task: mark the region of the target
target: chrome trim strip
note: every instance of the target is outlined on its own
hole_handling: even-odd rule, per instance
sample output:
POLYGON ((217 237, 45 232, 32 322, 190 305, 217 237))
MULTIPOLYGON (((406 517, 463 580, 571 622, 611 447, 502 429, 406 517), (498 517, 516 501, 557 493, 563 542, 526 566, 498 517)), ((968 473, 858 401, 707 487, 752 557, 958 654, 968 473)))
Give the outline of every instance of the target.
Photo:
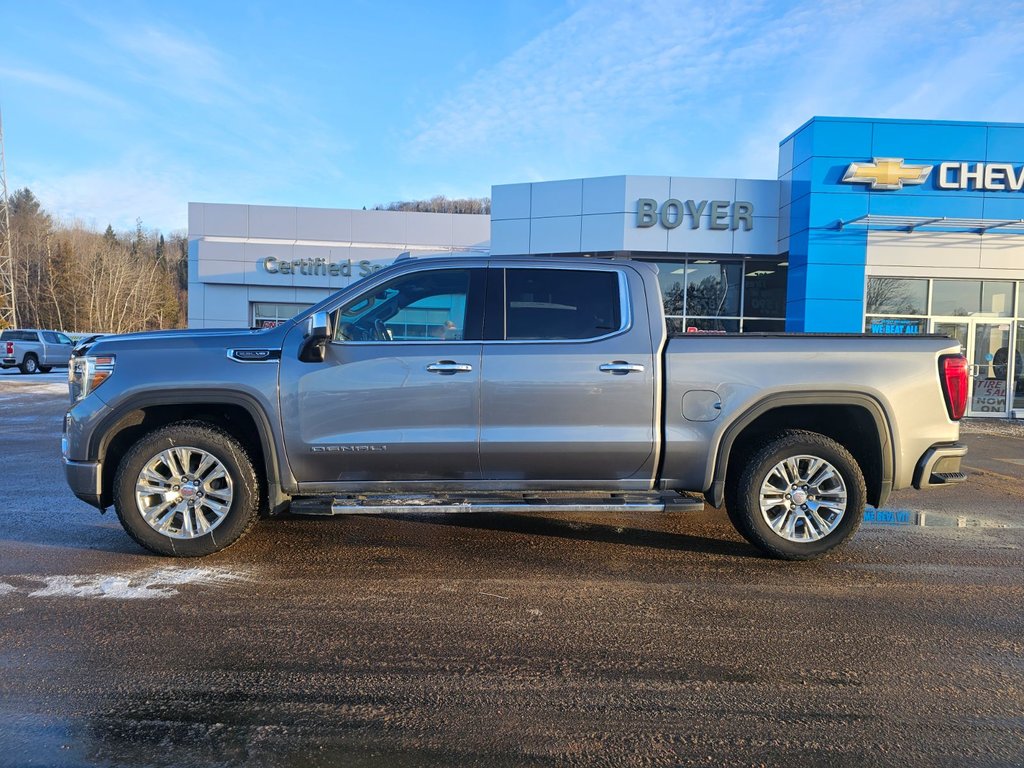
POLYGON ((613 511, 624 512, 644 512, 659 513, 665 511, 666 505, 662 502, 645 503, 615 502, 603 503, 580 503, 560 504, 556 502, 536 503, 482 503, 467 502, 463 503, 429 505, 421 504, 367 505, 355 505, 331 503, 331 515, 415 514, 488 513, 551 512, 574 513, 589 513, 613 511))

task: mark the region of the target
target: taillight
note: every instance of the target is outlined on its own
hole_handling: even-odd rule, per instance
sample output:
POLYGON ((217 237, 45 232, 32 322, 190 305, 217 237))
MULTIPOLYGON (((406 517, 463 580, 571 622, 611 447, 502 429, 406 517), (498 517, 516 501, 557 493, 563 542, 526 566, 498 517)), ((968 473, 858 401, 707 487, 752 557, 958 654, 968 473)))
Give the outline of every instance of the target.
POLYGON ((6 355, 14 355, 14 346, 12 341, 6 341, 6 355))
POLYGON ((958 420, 962 418, 966 409, 968 397, 968 364, 966 358, 961 355, 948 355, 940 358, 940 370, 947 410, 951 420, 958 420))

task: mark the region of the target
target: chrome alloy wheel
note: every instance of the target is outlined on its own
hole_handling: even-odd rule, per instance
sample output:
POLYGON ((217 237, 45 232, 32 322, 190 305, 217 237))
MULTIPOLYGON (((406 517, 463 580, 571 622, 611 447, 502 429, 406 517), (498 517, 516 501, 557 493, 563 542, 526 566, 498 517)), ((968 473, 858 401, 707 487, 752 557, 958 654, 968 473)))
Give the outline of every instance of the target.
POLYGON ((195 539, 210 533, 225 519, 231 507, 233 496, 233 482, 223 463, 210 453, 194 447, 180 446, 161 451, 144 465, 136 480, 135 495, 137 509, 147 524, 161 535, 176 539, 195 539))
POLYGON ((836 468, 822 458, 810 455, 796 455, 782 460, 769 471, 761 486, 759 497, 761 514, 764 520, 777 535, 789 541, 804 543, 820 540, 834 531, 844 516, 847 506, 847 490, 844 480, 836 468))

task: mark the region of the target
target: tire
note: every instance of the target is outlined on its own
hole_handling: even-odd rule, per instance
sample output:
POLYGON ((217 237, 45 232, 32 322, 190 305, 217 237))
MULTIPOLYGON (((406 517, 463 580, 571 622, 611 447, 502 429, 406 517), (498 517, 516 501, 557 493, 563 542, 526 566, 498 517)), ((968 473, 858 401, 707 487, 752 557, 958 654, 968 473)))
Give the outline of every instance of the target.
POLYGON ((792 430, 775 435, 754 452, 726 487, 726 504, 729 517, 739 533, 758 549, 775 558, 790 560, 809 560, 819 558, 841 546, 856 532, 862 522, 866 497, 866 488, 862 471, 850 452, 830 438, 815 432, 792 430), (795 473, 799 482, 790 483, 795 473))
POLYGON ((40 373, 45 374, 50 373, 53 367, 54 366, 39 366, 38 370, 39 370, 40 373))
POLYGON ((24 356, 22 363, 18 367, 22 374, 30 375, 38 372, 39 368, 37 358, 33 353, 29 353, 24 356))
POLYGON ((114 506, 122 526, 137 543, 154 553, 177 557, 202 557, 225 549, 240 539, 257 520, 260 500, 260 484, 247 450, 230 434, 206 422, 184 421, 167 426, 143 436, 130 449, 119 463, 113 487, 114 506), (214 463, 207 466, 207 457, 214 463), (181 473, 188 480, 182 483, 181 473))

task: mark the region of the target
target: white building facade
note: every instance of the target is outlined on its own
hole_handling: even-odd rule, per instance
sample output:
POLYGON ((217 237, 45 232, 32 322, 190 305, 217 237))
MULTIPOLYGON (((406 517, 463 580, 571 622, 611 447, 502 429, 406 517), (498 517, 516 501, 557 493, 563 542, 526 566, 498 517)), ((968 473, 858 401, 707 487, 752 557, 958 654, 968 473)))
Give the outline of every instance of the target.
POLYGON ((354 210, 205 203, 189 203, 189 289, 188 322, 190 328, 270 327, 372 272, 390 264, 404 252, 414 256, 488 252, 490 220, 486 215, 354 210))

